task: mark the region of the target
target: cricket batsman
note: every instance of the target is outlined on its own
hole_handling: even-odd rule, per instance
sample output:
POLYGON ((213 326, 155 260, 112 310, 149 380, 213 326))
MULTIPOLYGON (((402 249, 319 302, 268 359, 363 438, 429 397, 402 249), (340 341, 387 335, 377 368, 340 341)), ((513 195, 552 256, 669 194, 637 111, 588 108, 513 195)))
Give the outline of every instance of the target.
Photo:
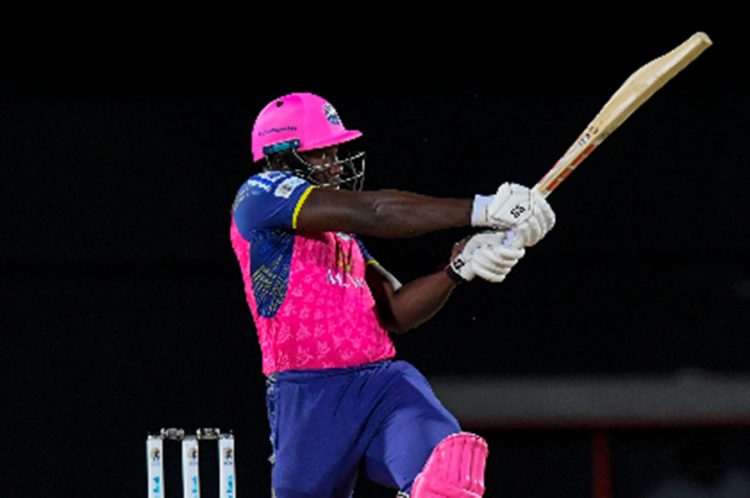
POLYGON ((272 455, 272 496, 283 498, 350 498, 359 474, 395 490, 401 498, 471 498, 483 496, 487 443, 481 436, 463 431, 454 416, 439 402, 424 376, 409 363, 398 359, 390 334, 410 331, 438 313, 457 285, 479 278, 499 284, 524 255, 525 249, 538 243, 555 224, 555 215, 547 201, 534 191, 515 183, 502 183, 494 195, 478 195, 471 199, 438 198, 396 190, 363 191, 364 153, 344 150, 363 134, 346 128, 332 104, 312 93, 294 93, 274 99, 258 115, 252 131, 252 158, 263 167, 240 187, 231 209, 231 242, 240 267, 261 350, 272 455), (464 226, 477 227, 478 233, 456 245, 444 269, 402 284, 372 257, 358 236, 393 238, 415 237, 431 231, 464 226))

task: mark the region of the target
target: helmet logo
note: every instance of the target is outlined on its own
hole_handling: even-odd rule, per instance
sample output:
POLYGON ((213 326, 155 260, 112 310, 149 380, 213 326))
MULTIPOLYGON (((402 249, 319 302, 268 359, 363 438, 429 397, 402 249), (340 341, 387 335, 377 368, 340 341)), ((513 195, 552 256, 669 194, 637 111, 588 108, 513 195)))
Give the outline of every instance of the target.
POLYGON ((338 114, 334 108, 330 103, 326 103, 323 107, 324 113, 327 120, 334 125, 342 125, 341 120, 338 114))
POLYGON ((286 125, 281 127, 273 127, 267 128, 258 132, 257 135, 259 137, 264 137, 271 134, 287 132, 292 131, 296 131, 297 127, 293 125, 286 125))

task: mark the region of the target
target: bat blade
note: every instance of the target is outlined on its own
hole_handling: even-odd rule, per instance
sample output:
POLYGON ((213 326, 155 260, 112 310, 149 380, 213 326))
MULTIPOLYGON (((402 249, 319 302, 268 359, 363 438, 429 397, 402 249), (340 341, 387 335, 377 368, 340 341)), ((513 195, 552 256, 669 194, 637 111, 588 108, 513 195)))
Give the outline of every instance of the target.
POLYGON ((591 122, 573 143, 566 152, 534 187, 544 198, 557 188, 587 156, 613 132, 636 110, 665 84, 694 60, 713 43, 704 32, 697 32, 684 42, 668 53, 653 60, 640 68, 629 77, 611 97, 591 122))

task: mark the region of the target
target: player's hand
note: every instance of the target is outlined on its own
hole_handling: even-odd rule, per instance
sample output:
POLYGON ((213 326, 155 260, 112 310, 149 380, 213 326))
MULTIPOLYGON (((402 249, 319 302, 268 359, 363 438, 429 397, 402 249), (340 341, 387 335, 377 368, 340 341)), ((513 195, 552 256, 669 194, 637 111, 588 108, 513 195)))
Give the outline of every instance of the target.
POLYGON ((503 244, 507 234, 497 231, 477 234, 457 244, 451 262, 446 270, 450 277, 458 281, 470 281, 476 276, 494 283, 502 282, 510 271, 525 254, 524 248, 509 247, 503 244))
POLYGON ((498 189, 494 196, 485 196, 479 195, 475 196, 472 212, 472 226, 487 227, 499 229, 508 229, 516 227, 525 221, 531 214, 531 190, 519 184, 505 182, 498 189))
POLYGON ((538 243, 553 227, 556 221, 556 215, 549 204, 544 197, 535 190, 531 189, 531 215, 523 222, 514 229, 514 237, 520 237, 521 244, 511 244, 514 245, 522 245, 526 247, 531 247, 538 243))
POLYGON ((500 186, 495 196, 486 196, 476 195, 472 211, 472 225, 496 228, 502 230, 513 229, 515 237, 522 237, 511 245, 530 247, 539 242, 553 227, 556 219, 554 211, 544 197, 535 190, 513 183, 506 182, 500 186))

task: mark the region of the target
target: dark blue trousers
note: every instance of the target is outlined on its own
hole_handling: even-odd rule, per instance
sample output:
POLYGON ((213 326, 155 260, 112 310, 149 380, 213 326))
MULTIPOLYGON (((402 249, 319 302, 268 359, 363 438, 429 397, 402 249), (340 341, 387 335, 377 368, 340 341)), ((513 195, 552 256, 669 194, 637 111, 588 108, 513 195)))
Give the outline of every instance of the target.
POLYGON ((437 443, 449 435, 461 431, 457 421, 437 399, 424 376, 408 362, 388 360, 355 367, 318 370, 285 371, 273 374, 267 380, 266 399, 273 451, 272 485, 277 498, 346 498, 351 496, 357 476, 360 472, 375 482, 407 492, 437 443))

